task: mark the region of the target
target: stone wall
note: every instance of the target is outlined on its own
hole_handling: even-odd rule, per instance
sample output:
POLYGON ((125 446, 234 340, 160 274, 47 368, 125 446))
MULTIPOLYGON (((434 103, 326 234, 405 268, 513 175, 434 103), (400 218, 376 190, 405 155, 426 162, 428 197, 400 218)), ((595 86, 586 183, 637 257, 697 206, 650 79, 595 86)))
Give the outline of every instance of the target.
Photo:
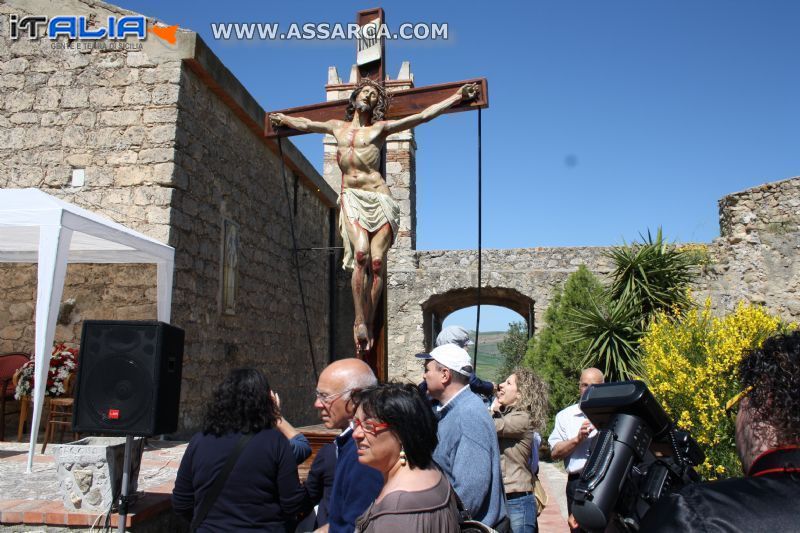
MULTIPOLYGON (((298 248, 329 246, 330 211, 336 195, 290 142, 283 143, 289 199, 285 196, 277 148, 261 136, 265 112, 195 34, 181 29, 173 46, 152 37, 128 50, 55 48, 49 39, 10 41, 6 23, 0 43, 0 187, 35 187, 176 247, 172 323, 186 330, 180 426, 184 433, 200 425, 203 402, 230 368, 247 365, 264 369, 277 389, 294 393, 283 395, 285 412, 297 424, 314 423, 313 397, 314 381, 304 315, 295 276, 289 211, 293 214, 298 248), (240 228, 235 313, 222 313, 223 220, 233 221, 240 228), (85 185, 71 186, 73 169, 85 169, 85 185)), ((55 339, 77 342, 83 318, 155 319, 155 268, 147 265, 70 265, 63 300, 71 308, 55 339)), ((0 332, 0 346, 5 350, 32 350, 36 274, 31 265, 3 265, 0 286, 0 318, 8 318, 0 332)), ((326 255, 301 252, 299 258, 316 366, 321 369, 330 356, 331 265, 326 255)), ((0 6, 0 15, 60 15, 64 6, 45 0, 13 0, 0 6)), ((108 15, 130 13, 100 1, 70 0, 69 13, 104 21, 108 15)))
POLYGON ((800 265, 798 261, 800 254, 800 177, 766 184, 726 196, 719 201, 721 237, 709 245, 709 263, 704 281, 706 294, 711 297, 716 309, 727 312, 732 310, 739 301, 762 304, 788 321, 800 321, 800 265))
MULTIPOLYGON (((696 297, 700 300, 710 297, 716 313, 731 312, 740 301, 763 305, 787 321, 800 321, 800 260, 800 177, 767 184, 724 197, 719 201, 721 237, 708 244, 691 244, 706 256, 696 287, 696 297)), ((389 297, 389 328, 390 378, 419 380, 419 364, 412 354, 431 347, 431 312, 443 314, 435 318, 443 320, 449 312, 474 305, 477 285, 477 253, 473 251, 394 251, 390 254, 389 297)), ((484 250, 482 261, 482 303, 509 307, 524 315, 520 306, 533 301, 534 313, 533 325, 537 327, 556 287, 582 263, 601 277, 610 273, 611 265, 603 254, 604 248, 578 247, 498 250, 484 250)))
MULTIPOLYGON (((402 253, 390 255, 390 267, 388 283, 388 310, 389 378, 418 380, 420 376, 420 364, 413 354, 431 348, 431 334, 426 313, 437 306, 434 302, 437 296, 459 298, 462 290, 477 287, 477 251, 448 250, 444 251, 417 251, 412 258, 402 257, 402 253)), ((482 302, 521 310, 520 305, 533 304, 533 324, 539 323, 557 285, 561 284, 582 263, 595 273, 606 275, 610 269, 610 263, 602 254, 604 248, 580 247, 495 250, 484 250, 482 256, 482 302)), ((466 304, 462 301, 459 307, 468 307, 474 303, 466 304)))
MULTIPOLYGON (((64 289, 54 340, 75 345, 79 343, 83 321, 87 319, 130 320, 154 319, 156 312, 155 265, 97 265, 69 264, 67 270, 64 289)), ((17 265, 0 263, 0 277, 3 294, 0 305, 0 352, 23 351, 32 354, 34 349, 34 320, 37 279, 36 265, 17 265)))
MULTIPOLYGON (((173 245, 182 252, 177 256, 173 308, 174 322, 186 329, 182 425, 191 428, 200 424, 200 400, 208 399, 210 383, 218 383, 230 367, 253 366, 265 369, 275 389, 293 393, 283 395, 285 408, 296 422, 314 422, 312 394, 315 384, 293 259, 290 212, 295 221, 295 234, 299 249, 328 246, 329 208, 303 186, 295 185, 294 173, 287 171, 286 177, 290 199, 286 199, 279 160, 191 69, 185 68, 181 77, 175 174, 186 176, 176 190, 173 213, 173 245), (240 231, 239 280, 235 315, 222 314, 221 301, 222 220, 234 220, 240 231)), ((326 254, 304 252, 298 255, 317 366, 322 369, 328 356, 328 262, 326 254)))

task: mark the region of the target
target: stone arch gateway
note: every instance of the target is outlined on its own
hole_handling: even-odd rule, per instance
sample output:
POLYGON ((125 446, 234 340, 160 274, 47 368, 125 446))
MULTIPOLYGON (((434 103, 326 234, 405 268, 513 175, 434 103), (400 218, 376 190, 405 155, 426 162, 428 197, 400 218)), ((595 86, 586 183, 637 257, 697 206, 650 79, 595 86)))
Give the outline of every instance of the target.
MULTIPOLYGON (((526 323, 528 338, 533 334, 535 323, 534 315, 535 307, 535 300, 513 288, 501 287, 482 287, 479 298, 477 287, 453 289, 444 293, 435 294, 422 304, 424 339, 425 350, 431 349, 446 317, 455 311, 474 306, 479 302, 481 306, 490 305, 505 307, 515 312, 523 317, 526 323)), ((465 327, 470 328, 471 324, 465 324, 465 327)))

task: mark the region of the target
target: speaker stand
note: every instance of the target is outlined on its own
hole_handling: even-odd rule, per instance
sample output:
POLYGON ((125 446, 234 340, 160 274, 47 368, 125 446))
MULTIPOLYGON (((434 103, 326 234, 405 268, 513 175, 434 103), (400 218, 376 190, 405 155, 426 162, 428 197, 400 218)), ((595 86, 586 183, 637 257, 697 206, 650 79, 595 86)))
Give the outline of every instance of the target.
POLYGON ((131 463, 131 454, 134 437, 130 435, 126 435, 126 439, 124 451, 123 472, 121 486, 121 492, 118 513, 119 511, 117 533, 125 533, 125 526, 128 508, 128 503, 131 463))

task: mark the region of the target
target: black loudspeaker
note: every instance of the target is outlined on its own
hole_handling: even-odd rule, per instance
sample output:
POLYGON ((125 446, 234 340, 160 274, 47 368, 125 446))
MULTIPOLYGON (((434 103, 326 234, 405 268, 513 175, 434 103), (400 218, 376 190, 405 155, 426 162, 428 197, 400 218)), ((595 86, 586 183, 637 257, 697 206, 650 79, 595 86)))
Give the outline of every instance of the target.
POLYGON ((88 320, 83 323, 73 414, 73 430, 80 433, 150 436, 175 432, 177 428, 184 340, 184 331, 168 324, 154 321, 110 321, 88 320))

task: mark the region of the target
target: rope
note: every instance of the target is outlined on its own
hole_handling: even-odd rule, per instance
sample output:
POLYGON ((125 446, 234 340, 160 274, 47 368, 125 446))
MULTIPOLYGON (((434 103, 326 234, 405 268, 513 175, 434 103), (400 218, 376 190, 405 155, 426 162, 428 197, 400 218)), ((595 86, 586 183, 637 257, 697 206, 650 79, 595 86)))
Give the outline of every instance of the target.
POLYGON ((277 137, 277 141, 281 166, 281 173, 286 198, 290 224, 292 243, 292 255, 294 262, 298 287, 302 305, 312 366, 316 382, 319 378, 314 352, 306 303, 299 265, 298 250, 296 238, 293 211, 287 183, 285 165, 282 147, 281 137, 277 137))
POLYGON ((475 349, 473 353, 473 369, 477 370, 477 358, 479 343, 479 331, 481 307, 482 263, 482 122, 481 109, 478 107, 478 124, 477 128, 478 146, 477 152, 478 154, 478 272, 477 295, 477 307, 475 337, 475 349))

